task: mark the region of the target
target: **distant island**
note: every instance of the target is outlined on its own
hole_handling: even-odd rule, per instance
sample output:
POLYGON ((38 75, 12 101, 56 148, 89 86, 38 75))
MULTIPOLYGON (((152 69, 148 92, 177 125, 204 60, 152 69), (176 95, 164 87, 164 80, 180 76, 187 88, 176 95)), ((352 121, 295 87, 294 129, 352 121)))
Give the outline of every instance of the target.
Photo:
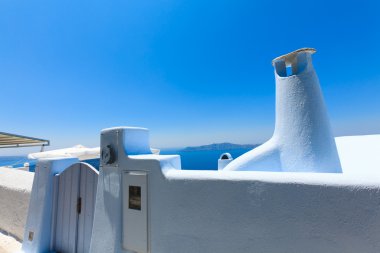
POLYGON ((197 146, 187 147, 181 150, 182 151, 186 152, 193 151, 199 151, 218 150, 225 150, 244 149, 252 149, 260 145, 258 144, 242 144, 224 143, 215 143, 213 144, 197 146))

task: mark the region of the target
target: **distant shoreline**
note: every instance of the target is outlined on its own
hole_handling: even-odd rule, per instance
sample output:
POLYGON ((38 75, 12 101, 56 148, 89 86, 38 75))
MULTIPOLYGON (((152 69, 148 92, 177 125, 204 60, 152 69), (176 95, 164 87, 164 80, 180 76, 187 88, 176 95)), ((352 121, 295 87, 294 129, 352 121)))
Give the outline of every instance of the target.
POLYGON ((216 150, 214 151, 221 150, 226 150, 245 149, 252 149, 260 145, 258 144, 242 144, 224 143, 215 143, 213 144, 197 146, 193 146, 187 147, 179 151, 185 152, 198 151, 207 151, 216 150))

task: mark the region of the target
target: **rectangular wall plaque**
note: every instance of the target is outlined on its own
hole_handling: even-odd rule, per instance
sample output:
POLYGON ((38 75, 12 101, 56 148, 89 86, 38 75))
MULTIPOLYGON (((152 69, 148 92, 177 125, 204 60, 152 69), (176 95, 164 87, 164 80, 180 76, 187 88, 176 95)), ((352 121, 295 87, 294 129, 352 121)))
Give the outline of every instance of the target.
POLYGON ((147 173, 140 171, 133 172, 124 172, 122 181, 123 187, 123 233, 123 249, 141 253, 147 253, 148 251, 148 201, 148 196, 147 173))
POLYGON ((128 205, 129 209, 140 210, 141 210, 141 187, 139 186, 131 186, 130 184, 129 189, 129 203, 128 205))

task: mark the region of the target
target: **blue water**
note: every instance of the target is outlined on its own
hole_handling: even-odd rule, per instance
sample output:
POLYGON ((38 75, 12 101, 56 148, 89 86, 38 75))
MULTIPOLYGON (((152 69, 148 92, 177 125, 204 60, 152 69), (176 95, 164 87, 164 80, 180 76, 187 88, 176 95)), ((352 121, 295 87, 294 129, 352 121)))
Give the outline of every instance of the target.
MULTIPOLYGON (((231 154, 233 158, 235 158, 250 150, 251 149, 243 149, 221 150, 186 151, 182 151, 177 149, 164 149, 159 153, 164 155, 173 154, 177 154, 181 156, 181 163, 182 169, 187 170, 217 170, 218 164, 218 160, 221 154, 227 152, 231 154)), ((11 166, 15 168, 22 167, 25 162, 30 162, 30 170, 34 171, 36 160, 31 160, 24 156, 0 156, 0 166, 11 166)), ((84 161, 93 166, 99 170, 99 159, 92 159, 84 161)))
POLYGON ((182 169, 187 170, 217 170, 218 166, 218 160, 221 154, 226 153, 230 153, 234 159, 252 149, 232 149, 230 150, 212 150, 192 151, 170 150, 161 150, 160 154, 177 154, 181 156, 181 163, 182 169))
POLYGON ((30 160, 25 156, 0 156, 0 166, 11 166, 16 168, 18 167, 22 167, 25 162, 34 162, 34 160, 30 160))

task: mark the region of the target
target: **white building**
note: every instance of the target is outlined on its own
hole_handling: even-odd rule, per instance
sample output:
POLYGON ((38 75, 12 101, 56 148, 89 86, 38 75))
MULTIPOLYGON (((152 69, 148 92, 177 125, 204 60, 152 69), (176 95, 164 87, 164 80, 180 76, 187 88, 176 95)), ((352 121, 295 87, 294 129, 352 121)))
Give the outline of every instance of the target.
POLYGON ((232 253, 262 252, 269 253, 349 253, 376 253, 380 251, 380 155, 380 136, 345 137, 334 139, 331 134, 329 123, 318 81, 311 64, 312 49, 304 49, 274 60, 277 89, 275 134, 269 142, 233 161, 221 161, 221 171, 189 171, 181 170, 180 156, 152 154, 149 143, 149 133, 147 129, 126 127, 104 129, 101 134, 101 158, 99 177, 91 166, 79 163, 74 159, 44 159, 37 165, 26 226, 23 247, 24 252, 31 253, 55 251, 60 252, 127 253, 166 253, 170 252, 191 253, 232 253), (288 64, 292 65, 293 74, 288 76, 285 69, 288 64))

